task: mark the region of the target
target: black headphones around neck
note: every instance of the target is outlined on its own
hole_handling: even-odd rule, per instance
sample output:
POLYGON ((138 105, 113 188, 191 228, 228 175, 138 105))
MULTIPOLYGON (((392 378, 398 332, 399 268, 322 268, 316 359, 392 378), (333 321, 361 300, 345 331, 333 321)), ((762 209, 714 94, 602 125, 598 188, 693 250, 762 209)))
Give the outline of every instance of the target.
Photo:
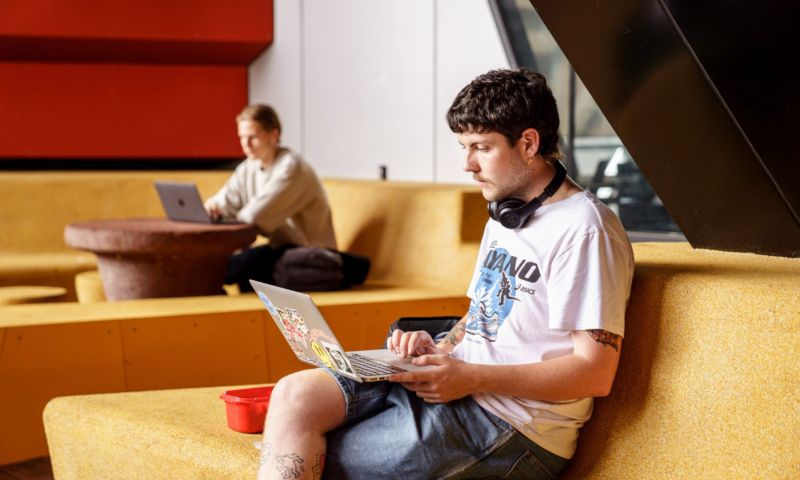
POLYGON ((517 198, 511 198, 496 202, 489 203, 488 208, 489 214, 491 218, 499 222, 505 227, 511 229, 517 229, 523 227, 531 215, 542 205, 545 200, 555 194, 562 184, 567 175, 566 167, 559 161, 555 161, 556 174, 549 184, 545 188, 543 193, 526 203, 522 200, 517 198))

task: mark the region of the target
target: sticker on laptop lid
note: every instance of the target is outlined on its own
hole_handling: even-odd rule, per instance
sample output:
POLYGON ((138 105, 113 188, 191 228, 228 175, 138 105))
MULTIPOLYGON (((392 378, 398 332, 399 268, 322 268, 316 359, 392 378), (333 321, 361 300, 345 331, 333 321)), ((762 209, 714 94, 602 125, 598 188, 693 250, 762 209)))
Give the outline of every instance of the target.
POLYGON ((345 374, 355 375, 355 374, 344 352, 336 345, 324 342, 322 344, 335 365, 335 369, 345 374))
POLYGON ((331 369, 335 369, 333 362, 327 351, 321 344, 317 342, 312 340, 311 345, 313 351, 319 360, 327 367, 331 369))
POLYGON ((279 313, 277 309, 274 305, 264 293, 260 291, 257 291, 257 295, 266 308, 270 314, 276 321, 280 321, 279 313))

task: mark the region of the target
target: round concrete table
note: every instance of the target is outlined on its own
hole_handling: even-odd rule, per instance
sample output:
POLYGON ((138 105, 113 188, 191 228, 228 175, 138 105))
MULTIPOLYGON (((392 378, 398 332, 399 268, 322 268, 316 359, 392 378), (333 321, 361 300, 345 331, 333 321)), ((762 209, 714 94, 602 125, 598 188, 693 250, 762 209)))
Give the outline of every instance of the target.
POLYGON ((108 301, 144 298, 173 297, 224 294, 222 286, 230 254, 236 250, 252 243, 256 239, 257 231, 256 226, 244 224, 207 224, 176 222, 160 218, 138 218, 130 219, 92 221, 70 224, 65 229, 65 242, 71 247, 95 253, 98 259, 98 269, 108 301))

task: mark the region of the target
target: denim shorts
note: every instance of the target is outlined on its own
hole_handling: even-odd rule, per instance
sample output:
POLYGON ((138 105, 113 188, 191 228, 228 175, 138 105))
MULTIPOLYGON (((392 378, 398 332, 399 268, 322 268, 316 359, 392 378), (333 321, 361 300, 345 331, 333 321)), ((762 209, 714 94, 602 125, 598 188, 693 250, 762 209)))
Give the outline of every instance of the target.
POLYGON ((327 452, 323 477, 330 479, 360 479, 401 478, 405 480, 418 479, 464 479, 487 478, 523 479, 555 479, 569 461, 540 447, 503 420, 483 409, 469 397, 445 404, 428 404, 401 385, 388 382, 358 383, 329 371, 340 386, 346 399, 346 416, 344 425, 327 434, 327 452))

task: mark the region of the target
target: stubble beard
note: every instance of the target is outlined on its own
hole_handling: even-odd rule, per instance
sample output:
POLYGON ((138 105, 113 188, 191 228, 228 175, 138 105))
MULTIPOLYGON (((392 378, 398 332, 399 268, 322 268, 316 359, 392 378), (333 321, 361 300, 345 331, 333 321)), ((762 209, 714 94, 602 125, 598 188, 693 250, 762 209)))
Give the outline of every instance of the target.
POLYGON ((520 159, 514 165, 508 181, 502 188, 498 187, 494 182, 490 184, 495 187, 492 201, 499 201, 510 198, 516 198, 527 201, 528 190, 530 186, 534 181, 532 173, 529 167, 520 159))

